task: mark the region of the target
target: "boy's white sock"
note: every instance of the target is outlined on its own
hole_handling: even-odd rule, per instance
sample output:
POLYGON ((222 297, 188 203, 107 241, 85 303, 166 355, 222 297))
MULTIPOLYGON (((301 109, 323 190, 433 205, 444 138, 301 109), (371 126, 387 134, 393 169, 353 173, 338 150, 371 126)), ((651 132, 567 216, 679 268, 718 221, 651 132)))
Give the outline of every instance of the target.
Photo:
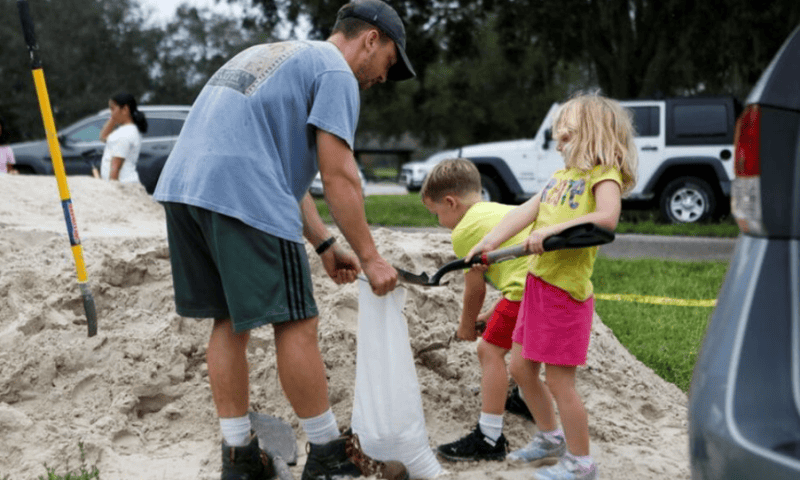
POLYGON ((479 426, 482 433, 487 437, 493 441, 497 441, 502 433, 503 427, 503 415, 498 415, 481 412, 479 422, 479 426))
POLYGON ((219 418, 220 427, 224 441, 228 446, 237 447, 246 446, 249 442, 251 430, 251 424, 249 414, 242 417, 226 418, 219 418))
POLYGON ((339 437, 340 435, 335 417, 330 407, 326 412, 316 417, 300 419, 301 425, 308 438, 308 442, 319 445, 325 444, 339 437))

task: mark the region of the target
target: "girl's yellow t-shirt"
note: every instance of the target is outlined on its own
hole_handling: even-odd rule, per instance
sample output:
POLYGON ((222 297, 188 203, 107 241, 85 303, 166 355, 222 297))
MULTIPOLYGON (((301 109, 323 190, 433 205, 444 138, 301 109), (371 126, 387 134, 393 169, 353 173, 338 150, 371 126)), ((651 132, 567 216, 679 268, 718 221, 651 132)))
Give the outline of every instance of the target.
MULTIPOLYGON (((619 169, 612 167, 598 166, 587 172, 574 168, 560 170, 554 173, 541 193, 539 213, 533 227, 534 230, 560 223, 591 213, 596 209, 596 201, 593 190, 594 186, 603 180, 613 180, 622 186, 622 178, 619 169)), ((558 250, 532 256, 530 260, 529 271, 543 280, 568 292, 575 300, 584 301, 593 295, 593 286, 590 279, 597 253, 599 247, 558 250)))

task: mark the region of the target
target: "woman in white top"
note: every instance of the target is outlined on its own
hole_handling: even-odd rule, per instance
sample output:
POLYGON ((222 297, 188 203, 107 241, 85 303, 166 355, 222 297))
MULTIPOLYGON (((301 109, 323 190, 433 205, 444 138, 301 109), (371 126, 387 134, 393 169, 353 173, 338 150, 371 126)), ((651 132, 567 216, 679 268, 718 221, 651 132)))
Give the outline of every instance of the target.
POLYGON ((147 121, 143 113, 139 111, 134 97, 127 93, 117 93, 108 102, 111 115, 100 133, 100 140, 106 143, 101 163, 100 177, 106 180, 117 180, 121 182, 137 183, 140 181, 136 168, 141 146, 142 139, 141 135, 147 131, 147 121))

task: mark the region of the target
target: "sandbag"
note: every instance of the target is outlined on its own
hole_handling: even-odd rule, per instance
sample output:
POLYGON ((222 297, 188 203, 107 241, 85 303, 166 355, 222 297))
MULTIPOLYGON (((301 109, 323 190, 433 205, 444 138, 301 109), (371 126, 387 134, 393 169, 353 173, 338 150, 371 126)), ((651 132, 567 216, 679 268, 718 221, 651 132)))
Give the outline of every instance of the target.
POLYGON ((359 281, 358 331, 355 394, 352 416, 352 429, 357 433, 364 452, 371 457, 380 460, 400 460, 409 470, 411 478, 432 478, 444 472, 430 447, 425 422, 420 389, 409 339, 407 325, 402 313, 407 291, 401 287, 380 298, 374 294, 367 282, 359 281))

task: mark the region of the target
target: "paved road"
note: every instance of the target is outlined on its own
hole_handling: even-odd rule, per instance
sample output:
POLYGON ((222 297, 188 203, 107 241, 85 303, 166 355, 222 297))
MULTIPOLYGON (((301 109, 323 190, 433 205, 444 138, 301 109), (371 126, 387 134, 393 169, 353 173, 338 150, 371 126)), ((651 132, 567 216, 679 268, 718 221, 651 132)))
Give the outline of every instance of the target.
POLYGON ((657 258, 675 260, 696 261, 711 260, 730 261, 737 239, 700 237, 678 237, 631 234, 619 234, 611 244, 605 245, 600 248, 601 254, 614 258, 657 258))
POLYGON ((373 195, 404 195, 410 192, 405 187, 396 183, 386 182, 366 182, 364 185, 364 192, 366 196, 373 195))

